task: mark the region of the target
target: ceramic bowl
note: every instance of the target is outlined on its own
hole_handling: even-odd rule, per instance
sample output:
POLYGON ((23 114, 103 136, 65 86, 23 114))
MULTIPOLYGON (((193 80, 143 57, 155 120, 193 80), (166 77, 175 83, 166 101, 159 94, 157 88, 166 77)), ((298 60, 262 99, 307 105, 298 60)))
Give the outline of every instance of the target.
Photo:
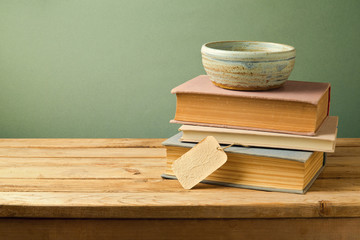
POLYGON ((204 44, 201 49, 203 65, 207 74, 215 85, 223 88, 237 90, 266 90, 280 87, 288 78, 294 66, 296 52, 294 47, 282 44, 266 42, 244 41, 221 41, 217 42, 212 42, 204 44))

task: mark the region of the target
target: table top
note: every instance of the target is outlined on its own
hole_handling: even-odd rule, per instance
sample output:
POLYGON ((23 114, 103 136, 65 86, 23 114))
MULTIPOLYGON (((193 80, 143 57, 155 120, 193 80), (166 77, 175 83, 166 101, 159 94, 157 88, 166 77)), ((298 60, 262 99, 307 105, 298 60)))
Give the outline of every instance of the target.
POLYGON ((162 139, 0 139, 0 217, 59 218, 309 218, 332 217, 360 217, 360 139, 338 139, 335 153, 329 154, 327 164, 323 172, 305 195, 260 191, 201 184, 190 190, 184 190, 176 180, 164 180, 159 176, 164 172, 166 163, 166 150, 161 145, 162 139))

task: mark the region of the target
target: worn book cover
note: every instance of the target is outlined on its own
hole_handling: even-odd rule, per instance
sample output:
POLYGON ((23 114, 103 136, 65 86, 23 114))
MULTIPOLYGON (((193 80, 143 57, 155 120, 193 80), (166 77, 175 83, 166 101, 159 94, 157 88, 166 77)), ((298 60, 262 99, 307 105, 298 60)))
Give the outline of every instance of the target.
MULTIPOLYGON (((310 188, 312 184, 323 169, 325 165, 326 154, 322 152, 318 152, 294 150, 267 148, 232 146, 224 150, 228 156, 228 161, 221 167, 203 181, 203 183, 208 183, 227 186, 260 190, 299 193, 304 193, 310 188)), ((186 143, 180 141, 182 133, 179 133, 163 142, 163 144, 167 149, 167 167, 166 172, 161 176, 164 178, 177 179, 171 169, 172 164, 176 159, 196 145, 195 143, 186 143)))
POLYGON ((288 80, 281 88, 265 91, 237 91, 224 89, 214 86, 206 75, 201 75, 174 88, 171 92, 177 96, 177 104, 175 118, 170 122, 175 123, 191 125, 245 129, 287 133, 303 135, 314 135, 322 123, 328 115, 330 104, 330 84, 328 83, 293 81, 288 80))
POLYGON ((320 127, 315 136, 310 136, 298 135, 290 134, 269 132, 248 130, 228 128, 211 127, 191 125, 182 125, 178 130, 184 132, 180 140, 184 142, 198 142, 207 136, 214 136, 220 144, 230 144, 262 147, 279 148, 303 150, 329 152, 334 152, 336 140, 338 121, 338 116, 328 116, 320 127))

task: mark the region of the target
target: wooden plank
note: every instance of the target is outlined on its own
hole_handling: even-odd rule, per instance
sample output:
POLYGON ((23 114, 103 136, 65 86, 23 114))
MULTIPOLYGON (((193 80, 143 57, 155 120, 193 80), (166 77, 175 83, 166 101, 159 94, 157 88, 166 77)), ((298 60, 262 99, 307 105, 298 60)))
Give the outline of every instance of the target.
POLYGON ((294 240, 311 239, 322 240, 357 239, 360 234, 360 218, 329 218, 327 219, 207 219, 199 220, 195 219, 191 220, 179 219, 139 219, 135 220, 115 219, 103 219, 99 220, 87 219, 0 219, 0 230, 2 239, 11 240, 35 239, 64 240, 62 239, 73 240, 111 240, 124 239, 141 240, 145 239, 152 240, 165 240, 169 239, 176 240, 184 239, 193 240, 224 239, 235 240, 250 239, 254 240, 261 239, 275 240, 290 239, 294 240))
POLYGON ((132 138, 123 138, 91 139, 41 139, 0 139, 0 148, 50 148, 144 148, 160 148, 164 147, 160 144, 166 139, 148 139, 142 138, 138 139, 132 138))
POLYGON ((360 156, 360 147, 353 147, 347 146, 344 146, 340 147, 336 147, 336 148, 334 153, 328 153, 328 156, 338 157, 341 156, 360 156))
POLYGON ((46 178, 56 178, 65 179, 69 178, 73 179, 77 178, 81 179, 92 178, 100 178, 104 179, 111 178, 117 179, 122 178, 132 178, 136 179, 143 178, 160 178, 160 176, 165 170, 166 158, 0 158, 0 179, 9 178, 20 178, 24 179, 35 178, 41 179, 46 178))
POLYGON ((163 166, 167 163, 165 158, 146 158, 132 157, 126 158, 108 157, 102 158, 92 157, 88 158, 84 157, 74 158, 68 157, 70 158, 28 158, 24 157, 20 158, 10 158, 0 157, 0 168, 12 167, 33 166, 44 167, 55 166, 92 166, 90 165, 98 166, 105 165, 111 167, 118 164, 121 164, 128 167, 147 166, 163 166))
POLYGON ((130 147, 126 148, 106 147, 61 147, 51 146, 38 148, 33 145, 30 147, 14 147, 4 146, 0 148, 0 217, 81 218, 222 218, 283 218, 360 217, 360 183, 358 147, 338 147, 335 154, 329 154, 328 164, 324 172, 306 195, 256 191, 202 184, 190 191, 182 189, 177 181, 162 181, 159 176, 165 167, 165 148, 142 148, 130 147))
MULTIPOLYGON (((165 158, 84 158, 78 157, 80 158, 0 158, 0 178, 52 178, 92 178, 96 174, 106 173, 106 171, 116 173, 116 168, 122 168, 131 173, 131 169, 137 169, 142 173, 150 173, 153 169, 159 177, 164 172, 165 162, 166 162, 165 158), (64 173, 63 177, 60 176, 64 173)), ((320 178, 360 178, 360 157, 329 157, 326 168, 320 178)), ((138 171, 133 170, 134 175, 138 174, 138 171)), ((109 178, 114 177, 112 174, 109 178)), ((143 176, 147 177, 151 176, 143 176)))
MULTIPOLYGON (((83 158, 0 158, 0 178, 94 178, 98 177, 105 178, 122 178, 121 172, 126 173, 128 177, 141 174, 141 176, 135 176, 135 178, 141 177, 146 178, 157 176, 158 178, 165 170, 165 166, 166 162, 165 158, 83 158), (113 173, 107 176, 106 173, 113 173), (144 175, 146 173, 151 175, 144 175)), ((360 178, 360 157, 329 157, 326 168, 319 178, 360 178)))
MULTIPOLYGON (((107 178, 122 178, 121 172, 126 173, 128 177, 141 174, 140 176, 135 176, 135 178, 141 177, 146 178, 157 176, 158 178, 165 170, 165 166, 166 162, 165 158, 0 158, 0 178, 94 178, 98 177, 107 178), (107 175, 105 174, 113 172, 113 174, 107 175), (146 173, 151 175, 144 175, 146 173)), ((360 157, 329 157, 326 168, 319 178, 360 178, 360 157)))
POLYGON ((78 157, 82 158, 87 157, 105 158, 110 157, 114 158, 115 157, 119 158, 122 157, 142 157, 147 158, 166 157, 166 148, 7 148, 3 147, 5 148, 0 148, 0 157, 11 157, 40 158, 44 158, 42 157, 51 158, 64 158, 69 157, 74 158, 78 157))
POLYGON ((337 138, 336 141, 336 146, 339 147, 343 146, 352 147, 360 147, 360 138, 337 138))
MULTIPOLYGON (((183 189, 177 181, 170 181, 164 180, 158 176, 157 178, 149 178, 125 179, 127 178, 119 179, 43 179, 20 179, 0 179, 0 192, 73 192, 77 193, 92 192, 106 193, 115 192, 139 192, 137 193, 146 192, 183 192, 187 191, 183 189)), ((211 188, 208 184, 206 187, 211 188)))
POLYGON ((320 178, 335 178, 337 179, 360 178, 360 156, 329 156, 327 160, 327 162, 326 166, 324 170, 319 177, 320 178))
POLYGON ((360 166, 360 156, 328 156, 327 159, 327 164, 333 166, 342 166, 347 165, 360 166))
POLYGON ((333 178, 327 179, 321 178, 317 179, 312 186, 309 191, 310 192, 318 191, 320 192, 324 192, 345 191, 360 191, 360 179, 359 177, 357 178, 350 178, 346 179, 342 178, 343 179, 333 178))
POLYGON ((335 178, 339 179, 343 178, 360 178, 360 170, 358 167, 350 166, 336 166, 334 167, 330 166, 326 166, 324 170, 319 177, 320 178, 335 178))
POLYGON ((309 192, 305 195, 256 191, 241 189, 229 192, 202 190, 194 192, 166 192, 104 193, 75 193, 53 192, 3 192, 0 196, 0 217, 52 218, 273 218, 340 217, 360 217, 360 191, 339 191, 327 192, 317 191, 309 192))
MULTIPOLYGON (((215 194, 230 194, 233 192, 237 193, 243 191, 243 189, 218 186, 206 184, 199 184, 193 190, 189 191, 182 188, 178 181, 164 180, 158 176, 155 178, 139 178, 89 179, 30 179, 0 179, 0 192, 54 192, 95 193, 126 193, 124 192, 132 193, 151 192, 155 194, 162 192, 183 192, 189 194, 195 194, 207 192, 211 192, 215 194)), ((337 191, 360 191, 360 178, 351 178, 349 179, 317 179, 309 191, 309 192, 322 191, 332 192, 337 191)), ((267 194, 265 191, 263 194, 267 194)))
MULTIPOLYGON (((69 148, 73 147, 77 148, 81 147, 90 148, 94 147, 97 148, 110 148, 143 147, 151 148, 152 147, 164 147, 160 144, 167 139, 165 138, 156 139, 154 138, 109 138, 103 139, 99 138, 93 139, 78 139, 74 138, 60 139, 30 138, 26 139, 14 139, 0 138, 0 147, 7 147, 5 148, 13 147, 28 148, 26 147, 35 148, 69 148)), ((360 147, 360 138, 338 138, 336 141, 336 146, 339 147, 345 146, 350 147, 360 147)))
MULTIPOLYGON (((35 157, 166 157, 166 152, 165 148, 84 148, 86 147, 78 148, 54 148, 50 147, 44 148, 14 148, 0 147, 0 157, 28 157, 26 158, 35 157)), ((360 156, 360 147, 338 147, 335 153, 329 153, 328 156, 331 157, 354 156, 360 156)))
MULTIPOLYGON (((72 147, 79 148, 83 147, 88 148, 96 147, 94 148, 103 148, 144 147, 164 147, 160 144, 167 139, 165 138, 158 139, 152 138, 108 138, 104 139, 100 138, 90 139, 79 139, 73 138, 59 139, 49 138, 51 139, 41 138, 13 139, 0 138, 0 147, 11 148, 9 147, 32 148, 70 148, 72 147)), ((338 138, 336 141, 336 146, 339 147, 343 146, 354 147, 360 147, 360 138, 338 138)))
POLYGON ((36 167, 28 166, 30 167, 12 168, 0 169, 0 178, 17 178, 21 177, 22 179, 37 178, 41 179, 44 178, 55 178, 64 179, 68 178, 72 179, 81 178, 79 179, 90 178, 101 178, 105 179, 112 178, 135 178, 133 179, 142 178, 159 178, 164 171, 164 167, 154 166, 144 166, 140 168, 126 167, 120 165, 122 164, 118 164, 118 166, 111 167, 105 166, 87 166, 51 167, 36 167))

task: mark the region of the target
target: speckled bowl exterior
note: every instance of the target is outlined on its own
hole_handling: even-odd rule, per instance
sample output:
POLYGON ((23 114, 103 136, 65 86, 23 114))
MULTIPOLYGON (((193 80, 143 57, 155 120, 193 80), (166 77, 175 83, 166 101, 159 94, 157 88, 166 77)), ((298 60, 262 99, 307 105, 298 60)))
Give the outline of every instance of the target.
POLYGON ((215 85, 223 88, 237 90, 266 90, 280 87, 288 78, 294 67, 296 52, 294 47, 282 44, 265 42, 243 41, 222 41, 218 42, 212 42, 204 44, 201 49, 203 66, 207 74, 215 85))

